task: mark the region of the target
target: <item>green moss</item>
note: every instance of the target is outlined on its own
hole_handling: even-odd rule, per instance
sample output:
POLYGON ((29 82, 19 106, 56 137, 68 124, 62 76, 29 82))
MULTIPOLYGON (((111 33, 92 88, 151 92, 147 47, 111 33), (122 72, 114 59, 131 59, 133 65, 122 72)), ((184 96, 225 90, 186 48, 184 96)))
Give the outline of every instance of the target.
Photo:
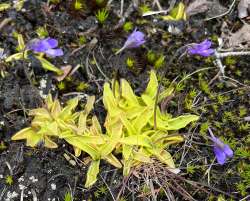
POLYGON ((214 112, 217 113, 219 108, 217 104, 213 104, 212 107, 214 112))
POLYGON ((242 117, 246 116, 247 114, 247 110, 244 106, 240 106, 239 109, 239 116, 242 117))
POLYGON ((195 173, 196 167, 197 166, 189 165, 187 167, 187 173, 191 174, 195 173))
POLYGON ((66 89, 66 85, 64 81, 62 81, 58 83, 57 86, 60 91, 65 90, 66 89))
POLYGON ((85 36, 80 36, 78 40, 78 42, 80 46, 86 44, 87 40, 85 36))
POLYGON ((150 50, 150 51, 147 52, 147 60, 150 64, 154 64, 154 62, 155 62, 157 57, 155 53, 154 52, 150 50))
POLYGON ((6 149, 7 149, 7 147, 3 141, 1 141, 0 146, 0 151, 2 151, 6 149))
POLYGON ((124 22, 123 29, 125 32, 129 32, 133 30, 133 26, 134 27, 132 22, 129 21, 125 23, 124 22))
POLYGON ((229 97, 221 95, 218 95, 217 98, 218 104, 222 105, 227 101, 229 100, 229 97))
POLYGON ((149 6, 145 4, 142 4, 139 8, 139 10, 141 14, 142 15, 147 12, 149 12, 151 10, 149 6))
POLYGON ((86 5, 84 0, 75 0, 74 3, 74 9, 77 11, 86 9, 86 5))
POLYGON ((225 60, 225 64, 228 66, 235 65, 237 61, 236 60, 234 57, 230 56, 228 57, 226 57, 225 60))
POLYGON ((39 37, 40 38, 44 38, 48 36, 49 35, 47 30, 46 27, 41 26, 37 28, 36 31, 36 32, 39 37))
POLYGON ((108 190, 106 186, 101 186, 98 190, 100 193, 104 195, 105 194, 109 191, 108 190))
POLYGON ((242 123, 241 125, 240 123, 239 130, 242 131, 248 131, 250 128, 250 123, 242 123))
POLYGON ((99 24, 103 25, 107 19, 109 15, 109 13, 107 9, 105 8, 98 10, 95 16, 96 16, 96 18, 99 24))
POLYGON ((5 179, 5 183, 8 185, 12 185, 14 182, 13 177, 11 175, 7 175, 5 179))
POLYGON ((238 191, 239 191, 242 196, 246 196, 247 194, 247 186, 242 182, 240 182, 236 184, 236 187, 238 191))
POLYGON ((154 68, 157 69, 162 68, 164 66, 165 62, 165 57, 162 53, 156 60, 154 63, 154 68))
POLYGON ((235 71, 236 76, 237 75, 238 76, 242 76, 242 71, 238 69, 235 71))
POLYGON ((199 83, 200 85, 201 90, 207 94, 209 94, 207 95, 211 94, 210 88, 207 82, 208 81, 206 81, 202 79, 201 79, 199 83))
POLYGON ((89 86, 88 84, 84 82, 81 82, 77 85, 76 90, 78 91, 82 91, 86 90, 89 86))
POLYGON ((206 123, 202 123, 200 127, 200 133, 205 136, 206 134, 207 136, 207 131, 209 126, 209 122, 204 122, 206 123))
POLYGON ((70 192, 66 192, 64 196, 64 201, 73 201, 73 199, 70 192))
POLYGON ((133 69, 134 68, 135 60, 132 58, 128 57, 126 60, 126 64, 129 69, 133 69))

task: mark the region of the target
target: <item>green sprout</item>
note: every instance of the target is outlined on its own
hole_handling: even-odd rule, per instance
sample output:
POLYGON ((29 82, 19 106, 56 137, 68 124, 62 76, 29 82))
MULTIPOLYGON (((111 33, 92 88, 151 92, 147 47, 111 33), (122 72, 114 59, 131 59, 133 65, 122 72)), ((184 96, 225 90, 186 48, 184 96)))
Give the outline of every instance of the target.
POLYGON ((80 82, 77 87, 76 90, 78 91, 82 91, 86 90, 89 86, 88 84, 84 82, 80 82))
POLYGON ((72 196, 70 192, 66 192, 64 196, 64 201, 72 201, 72 199, 73 201, 72 196))
POLYGON ((151 64, 153 64, 155 62, 156 58, 156 54, 152 51, 151 50, 147 52, 147 61, 151 64))
POLYGON ((36 31, 36 32, 39 37, 40 38, 44 38, 48 36, 49 35, 47 29, 44 27, 41 26, 37 28, 36 31))
POLYGON ((140 6, 139 9, 141 14, 143 15, 145 13, 149 12, 151 10, 149 6, 145 4, 144 4, 140 6))
POLYGON ((83 9, 84 6, 82 1, 78 0, 75 0, 74 4, 74 8, 75 10, 79 10, 83 9))
POLYGON ((79 45, 83 45, 86 44, 87 40, 86 37, 81 35, 78 40, 79 45))
POLYGON ((130 22, 126 22, 123 26, 123 30, 126 32, 131 32, 129 31, 133 30, 133 23, 129 21, 130 22))
POLYGON ((104 24, 104 23, 108 17, 109 15, 109 13, 107 9, 105 8, 98 10, 95 16, 96 16, 96 18, 100 24, 104 24))
POLYGON ((57 86, 59 90, 65 90, 66 89, 66 85, 65 82, 62 81, 58 83, 57 86))
POLYGON ((0 151, 2 151, 6 149, 7 147, 3 141, 1 141, 0 146, 0 151))
POLYGON ((14 181, 13 182, 13 177, 11 175, 7 175, 5 181, 6 184, 8 185, 12 185, 14 181))
POLYGON ((165 56, 161 54, 157 60, 155 61, 154 66, 157 70, 158 69, 162 67, 163 67, 163 66, 165 62, 165 56))
POLYGON ((126 61, 126 63, 127 67, 131 69, 132 68, 133 68, 135 63, 134 59, 133 59, 129 57, 128 57, 126 61))

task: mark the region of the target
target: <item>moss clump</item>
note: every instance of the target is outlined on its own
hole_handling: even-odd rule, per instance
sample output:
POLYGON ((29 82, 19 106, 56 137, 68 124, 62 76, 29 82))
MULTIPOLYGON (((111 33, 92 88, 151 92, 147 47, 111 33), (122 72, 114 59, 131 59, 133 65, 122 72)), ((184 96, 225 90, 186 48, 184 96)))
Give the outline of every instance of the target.
POLYGON ((78 91, 82 91, 86 90, 89 86, 88 84, 84 82, 81 82, 77 85, 76 90, 78 91))
POLYGON ((134 27, 132 22, 129 21, 125 23, 124 22, 123 29, 125 32, 131 32, 129 31, 133 30, 134 27))

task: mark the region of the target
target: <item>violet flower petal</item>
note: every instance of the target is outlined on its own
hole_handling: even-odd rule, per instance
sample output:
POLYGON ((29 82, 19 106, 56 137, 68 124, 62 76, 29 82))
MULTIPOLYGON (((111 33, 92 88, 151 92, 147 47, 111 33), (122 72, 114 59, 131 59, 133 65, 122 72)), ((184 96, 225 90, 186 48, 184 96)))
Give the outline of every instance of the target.
POLYGON ((141 31, 136 31, 136 28, 129 36, 126 41, 124 45, 125 48, 135 48, 140 46, 145 43, 144 37, 145 37, 144 33, 140 32, 141 31))
POLYGON ((51 38, 47 38, 43 40, 44 46, 46 46, 50 48, 48 49, 52 48, 56 48, 58 45, 58 41, 55 39, 51 38))
POLYGON ((229 145, 225 144, 223 148, 223 150, 227 157, 231 158, 232 156, 233 158, 233 152, 231 148, 230 149, 229 145))
POLYGON ((44 52, 49 49, 54 48, 58 46, 58 41, 55 39, 49 38, 45 38, 47 39, 37 40, 33 41, 29 46, 30 49, 37 52, 44 52))
POLYGON ((45 51, 46 55, 50 56, 51 57, 62 56, 63 54, 63 50, 59 48, 60 49, 49 49, 45 51))
POLYGON ((198 53, 196 54, 200 54, 202 56, 207 57, 213 54, 214 52, 214 50, 212 49, 209 49, 201 51, 198 53))
POLYGON ((213 151, 214 149, 214 153, 216 157, 217 161, 220 165, 223 165, 226 161, 226 155, 221 148, 220 148, 216 146, 214 146, 213 151))
POLYGON ((210 48, 212 44, 213 43, 209 40, 207 39, 203 41, 203 42, 195 44, 191 47, 188 48, 188 52, 190 55, 194 55, 195 54, 200 55, 206 57, 210 56, 210 55, 214 54, 214 49, 210 48))
POLYGON ((205 40, 199 44, 197 44, 197 48, 201 49, 205 49, 203 50, 208 49, 211 47, 212 43, 210 40, 207 39, 205 40))

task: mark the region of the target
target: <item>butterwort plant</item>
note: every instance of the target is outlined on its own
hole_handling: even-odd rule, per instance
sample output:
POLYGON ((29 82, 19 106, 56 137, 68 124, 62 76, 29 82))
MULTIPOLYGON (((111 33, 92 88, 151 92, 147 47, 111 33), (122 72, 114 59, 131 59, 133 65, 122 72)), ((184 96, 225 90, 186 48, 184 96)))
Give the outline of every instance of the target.
POLYGON ((122 48, 118 50, 115 54, 119 54, 121 52, 125 49, 127 49, 136 48, 140 46, 146 42, 145 38, 145 34, 142 32, 136 30, 138 29, 135 29, 128 37, 122 48))
POLYGON ((226 144, 219 139, 220 138, 215 137, 211 129, 209 127, 208 129, 209 133, 211 137, 208 137, 212 140, 213 144, 213 150, 218 163, 221 165, 222 165, 226 162, 227 158, 232 158, 233 156, 233 152, 231 148, 230 148, 228 144, 226 144))
POLYGON ((193 55, 199 55, 205 57, 207 57, 213 55, 215 52, 215 50, 211 48, 212 42, 210 40, 206 39, 204 41, 200 43, 196 43, 192 45, 187 49, 188 53, 188 54, 193 55))

